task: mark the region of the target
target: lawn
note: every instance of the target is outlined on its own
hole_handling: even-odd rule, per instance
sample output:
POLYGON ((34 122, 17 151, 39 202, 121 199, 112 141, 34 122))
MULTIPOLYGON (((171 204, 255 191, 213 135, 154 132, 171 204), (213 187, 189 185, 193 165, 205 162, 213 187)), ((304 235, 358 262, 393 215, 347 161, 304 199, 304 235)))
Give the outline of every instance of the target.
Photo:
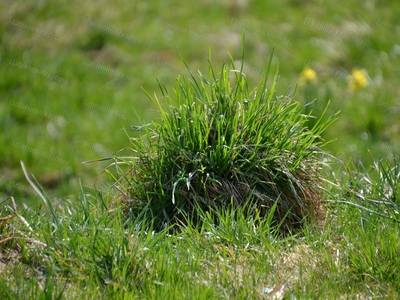
POLYGON ((319 0, 309 1, 289 0, 271 3, 260 1, 200 1, 186 5, 176 1, 165 1, 158 4, 142 1, 9 1, 1 5, 0 22, 0 294, 2 299, 81 299, 116 298, 217 299, 222 298, 243 299, 376 298, 395 299, 399 297, 400 240, 399 233, 400 168, 397 158, 400 152, 400 88, 400 46, 398 42, 400 7, 396 1, 348 1, 341 3, 319 0), (340 111, 338 118, 321 136, 328 144, 322 148, 328 153, 323 188, 323 204, 327 212, 320 225, 310 224, 291 234, 283 234, 272 220, 248 216, 239 208, 218 212, 218 227, 207 212, 199 212, 203 225, 181 224, 157 231, 149 218, 127 218, 120 193, 111 187, 121 173, 117 158, 130 157, 134 151, 132 141, 141 134, 136 128, 161 120, 160 109, 148 96, 162 98, 159 82, 170 92, 176 89, 177 75, 189 76, 185 61, 194 73, 209 74, 208 58, 218 73, 223 63, 230 64, 230 53, 235 67, 242 70, 250 87, 256 87, 267 70, 273 53, 267 88, 272 89, 275 72, 279 74, 275 88, 276 94, 293 98, 301 107, 309 103, 302 113, 316 116, 308 120, 310 126, 340 111), (245 57, 241 66, 243 33, 245 57))

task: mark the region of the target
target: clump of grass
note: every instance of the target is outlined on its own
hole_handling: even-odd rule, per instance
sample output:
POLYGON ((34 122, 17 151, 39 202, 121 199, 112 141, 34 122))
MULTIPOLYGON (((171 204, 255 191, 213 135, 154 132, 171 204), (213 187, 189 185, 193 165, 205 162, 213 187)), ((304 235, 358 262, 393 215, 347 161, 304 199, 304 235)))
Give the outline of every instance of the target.
POLYGON ((144 134, 132 140, 135 156, 122 159, 117 163, 128 163, 130 170, 123 178, 126 182, 122 185, 125 203, 134 217, 146 210, 159 227, 178 221, 184 222, 188 216, 193 220, 198 219, 198 209, 222 210, 231 205, 238 207, 246 205, 248 214, 256 214, 261 218, 270 216, 273 208, 273 217, 277 224, 291 230, 300 228, 304 222, 315 222, 321 216, 322 184, 321 168, 323 163, 321 158, 323 141, 319 135, 335 120, 335 115, 323 122, 319 121, 310 129, 306 124, 310 115, 301 115, 302 107, 287 95, 277 96, 275 89, 278 76, 274 77, 271 86, 267 87, 272 59, 271 55, 267 72, 254 90, 249 89, 246 75, 235 67, 234 60, 230 56, 230 65, 224 64, 217 75, 209 59, 209 77, 199 72, 196 77, 188 66, 189 76, 179 76, 172 94, 160 83, 161 97, 147 95, 158 105, 161 120, 142 127, 144 134))

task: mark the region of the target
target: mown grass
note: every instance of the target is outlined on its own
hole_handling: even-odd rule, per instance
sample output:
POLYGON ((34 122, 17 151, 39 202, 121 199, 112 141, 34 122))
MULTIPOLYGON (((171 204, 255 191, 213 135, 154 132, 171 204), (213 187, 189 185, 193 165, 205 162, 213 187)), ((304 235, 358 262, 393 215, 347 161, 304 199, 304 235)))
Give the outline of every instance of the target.
POLYGON ((0 169, 0 294, 3 299, 60 298, 151 298, 265 298, 264 289, 281 283, 286 287, 285 297, 310 298, 399 298, 399 238, 398 161, 392 158, 399 154, 398 125, 399 105, 397 101, 400 62, 397 41, 399 7, 395 1, 347 1, 338 6, 336 2, 316 1, 248 2, 244 7, 227 2, 213 3, 204 0, 184 7, 177 1, 166 1, 158 5, 120 0, 116 3, 5 1, 0 13, 0 169), (319 116, 330 99, 329 115, 342 111, 338 121, 323 134, 324 139, 336 141, 327 146, 331 153, 344 161, 344 167, 333 168, 330 188, 324 192, 328 214, 322 228, 307 226, 294 236, 280 236, 274 222, 257 220, 229 210, 219 216, 220 224, 216 227, 205 211, 201 228, 191 223, 153 232, 151 219, 126 220, 107 187, 113 182, 105 177, 97 181, 97 190, 93 189, 94 178, 107 166, 107 162, 81 165, 82 161, 132 153, 118 151, 128 145, 125 130, 132 136, 131 125, 146 124, 159 116, 156 108, 141 90, 154 91, 158 89, 156 78, 171 88, 177 75, 186 71, 181 61, 182 55, 192 68, 207 73, 207 50, 211 49, 216 66, 229 61, 228 53, 240 58, 242 31, 246 32, 246 58, 244 71, 249 81, 255 85, 267 67, 272 47, 276 48, 272 68, 279 64, 280 76, 276 86, 279 95, 292 93, 302 71, 307 65, 316 71, 317 80, 298 87, 295 98, 302 105, 313 100, 312 114, 319 116), (354 91, 348 87, 348 76, 354 67, 367 70, 368 86, 354 91), (20 166, 21 160, 36 177, 46 194, 44 202, 27 182, 20 166))

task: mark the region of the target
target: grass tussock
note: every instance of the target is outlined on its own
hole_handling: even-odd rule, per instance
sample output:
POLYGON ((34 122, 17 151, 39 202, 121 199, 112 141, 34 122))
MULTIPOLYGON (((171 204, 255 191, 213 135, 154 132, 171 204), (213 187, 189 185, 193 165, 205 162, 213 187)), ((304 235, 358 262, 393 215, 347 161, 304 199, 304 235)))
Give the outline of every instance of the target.
POLYGON ((231 65, 224 64, 219 73, 215 73, 210 60, 208 78, 201 73, 194 75, 188 67, 190 76, 179 76, 172 94, 160 83, 162 98, 148 95, 158 106, 161 119, 141 128, 144 134, 132 141, 135 152, 134 157, 120 159, 119 163, 127 163, 131 170, 123 176, 123 183, 120 188, 124 194, 125 203, 135 217, 146 208, 159 227, 178 220, 183 222, 189 215, 192 220, 197 220, 196 210, 198 206, 204 209, 221 210, 232 204, 234 207, 247 206, 247 212, 263 218, 270 215, 272 209, 275 222, 290 230, 300 228, 303 221, 314 222, 320 218, 322 211, 321 203, 322 199, 321 185, 323 176, 321 172, 322 161, 321 134, 335 120, 334 116, 322 122, 322 117, 311 129, 307 125, 310 115, 302 114, 303 107, 287 95, 278 96, 275 89, 278 78, 276 74, 268 87, 271 61, 267 70, 256 89, 249 89, 246 75, 231 58, 231 65))

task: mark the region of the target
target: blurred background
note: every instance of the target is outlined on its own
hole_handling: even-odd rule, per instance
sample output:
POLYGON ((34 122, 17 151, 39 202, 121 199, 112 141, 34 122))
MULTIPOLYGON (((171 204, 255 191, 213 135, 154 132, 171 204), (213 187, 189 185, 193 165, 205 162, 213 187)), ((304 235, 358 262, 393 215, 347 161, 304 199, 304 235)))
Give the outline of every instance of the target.
MULTIPOLYGON (((129 136, 136 134, 131 128, 157 119, 157 110, 142 90, 160 95, 157 79, 172 93, 177 75, 187 74, 182 59, 194 70, 207 74, 207 59, 211 50, 213 68, 218 70, 222 64, 229 62, 228 51, 240 66, 243 31, 246 37, 244 71, 250 82, 250 87, 255 87, 266 69, 270 55, 274 49, 272 74, 279 68, 278 94, 291 94, 301 105, 315 100, 308 108, 316 116, 320 116, 326 104, 330 99, 329 116, 341 109, 340 119, 323 135, 326 140, 335 140, 326 147, 334 155, 344 160, 353 160, 368 166, 373 161, 383 157, 390 158, 400 154, 400 4, 396 1, 360 1, 288 0, 278 1, 222 0, 218 1, 202 0, 192 2, 172 1, 88 1, 40 0, 36 1, 2 0, 0 4, 0 201, 12 196, 19 202, 30 203, 36 196, 25 179, 20 164, 21 160, 53 199, 64 199, 79 192, 79 181, 88 189, 92 188, 97 177, 112 160, 85 164, 81 162, 120 155, 132 155, 129 150, 117 151, 130 147, 129 136)), ((112 180, 102 175, 95 186, 106 191, 112 180)))

